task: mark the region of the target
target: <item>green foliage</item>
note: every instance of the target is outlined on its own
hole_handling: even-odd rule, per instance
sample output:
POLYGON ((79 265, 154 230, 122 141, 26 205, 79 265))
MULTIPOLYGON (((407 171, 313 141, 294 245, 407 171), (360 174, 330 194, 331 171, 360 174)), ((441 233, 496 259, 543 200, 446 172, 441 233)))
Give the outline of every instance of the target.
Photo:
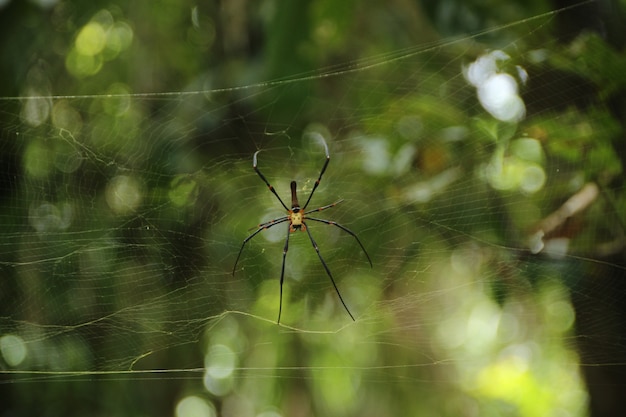
MULTIPOLYGON (((222 2, 218 4, 164 1, 141 4, 54 4, 49 8, 12 1, 3 11, 3 54, 0 111, 0 149, 3 158, 0 218, 3 224, 0 295, 0 359, 9 413, 26 416, 40 412, 39 390, 46 408, 58 414, 240 415, 459 415, 471 409, 475 415, 586 415, 587 396, 578 366, 580 353, 568 342, 575 337, 575 297, 588 294, 583 285, 600 265, 620 276, 625 214, 623 120, 626 57, 607 41, 589 32, 559 34, 553 18, 576 19, 564 10, 536 19, 528 17, 551 8, 547 2, 461 2, 370 4, 324 0, 301 2, 222 2), (233 263, 244 238, 261 224, 286 213, 254 172, 252 155, 259 149, 258 166, 288 206, 290 180, 297 181, 301 203, 312 189, 325 157, 316 134, 327 140, 332 158, 308 209, 345 201, 314 216, 335 221, 356 232, 373 258, 372 270, 352 237, 332 225, 308 224, 357 322, 347 317, 305 232, 291 234, 285 270, 282 327, 275 324, 287 223, 271 226, 248 243, 233 277, 233 263), (512 56, 497 72, 505 75, 528 69, 528 86, 517 73, 520 93, 527 107, 526 117, 516 122, 501 122, 486 111, 463 72, 476 58, 499 47, 512 56), (536 85, 544 76, 560 83, 536 85)), ((599 365, 625 343, 586 359, 599 365)))

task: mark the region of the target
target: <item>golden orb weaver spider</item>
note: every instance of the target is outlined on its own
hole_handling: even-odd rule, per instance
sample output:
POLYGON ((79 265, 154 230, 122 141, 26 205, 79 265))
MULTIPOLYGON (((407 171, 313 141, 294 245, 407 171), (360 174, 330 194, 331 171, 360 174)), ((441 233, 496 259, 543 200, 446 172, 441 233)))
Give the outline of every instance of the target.
POLYGON ((244 239, 234 265, 232 274, 235 275, 236 267, 246 243, 262 231, 270 228, 278 224, 289 222, 286 239, 284 244, 280 280, 280 301, 277 325, 280 321, 282 310, 282 305, 283 287, 286 255, 287 255, 290 234, 299 230, 306 231, 311 242, 343 306, 353 321, 355 321, 354 317, 348 308, 341 295, 330 270, 323 258, 320 252, 317 244, 310 232, 305 220, 309 220, 335 226, 346 232, 354 237, 366 256, 371 268, 372 262, 365 248, 355 233, 342 225, 333 221, 308 216, 310 213, 319 212, 333 207, 342 202, 343 198, 331 204, 307 211, 306 209, 310 202, 315 191, 319 185, 323 175, 326 170, 330 160, 328 147, 325 141, 321 139, 325 152, 326 160, 304 206, 300 207, 297 196, 297 188, 296 181, 291 181, 290 185, 292 201, 291 209, 287 207, 274 188, 260 171, 257 166, 257 156, 260 151, 255 152, 253 156, 253 168, 269 189, 277 198, 287 212, 287 215, 259 224, 257 230, 244 239))

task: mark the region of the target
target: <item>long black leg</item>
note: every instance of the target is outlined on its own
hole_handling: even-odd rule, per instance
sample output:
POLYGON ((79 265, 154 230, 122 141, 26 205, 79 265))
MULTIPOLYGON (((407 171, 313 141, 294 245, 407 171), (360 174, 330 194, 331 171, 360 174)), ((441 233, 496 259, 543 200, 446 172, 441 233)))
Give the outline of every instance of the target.
POLYGON ((234 276, 237 265, 243 250, 246 243, 259 233, 264 230, 268 229, 278 224, 288 221, 290 219, 287 217, 277 219, 273 220, 260 224, 258 229, 246 238, 244 240, 242 244, 235 263, 233 267, 232 275, 234 276))
POLYGON ((288 250, 289 236, 290 238, 291 228, 287 228, 287 235, 284 246, 282 263, 280 281, 280 291, 279 312, 278 317, 277 324, 280 324, 280 321, 282 310, 283 286, 285 266, 286 257, 288 250))
POLYGON ((312 236, 308 228, 303 221, 303 224, 313 246, 316 251, 318 256, 332 283, 337 293, 339 298, 345 309, 354 322, 355 320, 353 316, 346 305, 341 295, 332 275, 327 265, 323 259, 320 253, 318 246, 312 236))
POLYGON ((322 139, 320 135, 320 138, 325 150, 326 160, 322 168, 318 178, 315 183, 309 196, 305 204, 301 210, 305 210, 311 200, 312 197, 321 180, 322 176, 327 168, 330 158, 328 147, 326 143, 323 138, 322 139))
POLYGON ((370 264, 370 267, 373 267, 372 262, 366 250, 356 234, 347 228, 333 221, 328 220, 309 217, 306 219, 311 220, 319 222, 330 225, 333 225, 338 227, 349 234, 354 237, 362 249, 368 260, 370 264))
POLYGON ((306 215, 311 214, 309 213, 319 212, 333 207, 343 202, 345 200, 341 199, 331 204, 314 209, 309 210, 304 213, 306 215))
POLYGON ((285 209, 285 210, 289 211, 288 207, 286 206, 280 197, 277 193, 274 188, 267 180, 257 167, 257 154, 261 151, 256 151, 253 157, 253 168, 255 171, 268 187, 271 192, 277 197, 281 204, 285 209))
POLYGON ((286 221, 289 220, 289 216, 283 216, 278 218, 270 220, 261 224, 257 225, 257 228, 266 229, 271 227, 275 224, 278 224, 286 221))

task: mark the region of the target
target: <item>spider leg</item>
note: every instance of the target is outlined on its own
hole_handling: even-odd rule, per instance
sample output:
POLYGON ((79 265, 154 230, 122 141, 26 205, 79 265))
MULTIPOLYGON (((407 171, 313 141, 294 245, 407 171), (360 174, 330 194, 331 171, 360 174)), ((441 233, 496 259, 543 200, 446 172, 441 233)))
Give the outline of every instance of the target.
POLYGON ((279 312, 278 317, 277 324, 280 324, 280 320, 282 311, 283 286, 284 278, 285 266, 286 256, 288 251, 288 247, 289 239, 291 233, 291 229, 287 227, 287 235, 285 241, 283 252, 283 256, 282 263, 280 281, 280 291, 279 312))
MULTIPOLYGON (((347 228, 333 221, 322 219, 307 217, 307 219, 330 225, 333 225, 341 229, 349 234, 354 237, 366 256, 369 262, 371 267, 373 266, 371 259, 363 245, 359 239, 356 234, 347 228)), ((327 206, 319 209, 318 210, 327 208, 327 206)))
POLYGON ((307 211, 303 214, 307 215, 311 213, 322 211, 333 207, 343 202, 345 200, 341 199, 331 204, 314 209, 307 211))
POLYGON ((330 158, 328 147, 324 139, 323 139, 320 134, 320 139, 323 145, 325 150, 326 160, 315 183, 309 196, 305 204, 301 210, 305 210, 311 200, 312 197, 321 180, 322 176, 327 168, 328 164, 329 164, 330 158))
POLYGON ((287 216, 276 219, 263 223, 259 225, 257 230, 244 239, 234 265, 233 268, 232 275, 234 276, 237 265, 245 245, 250 240, 255 236, 262 231, 289 220, 287 216))
POLYGON ((281 204, 285 209, 285 210, 289 211, 288 207, 286 206, 274 188, 268 181, 260 171, 257 167, 257 155, 260 151, 260 150, 256 152, 255 151, 253 158, 253 168, 255 171, 268 187, 271 192, 276 196, 281 204))
POLYGON ((303 222, 306 231, 315 250, 319 258, 337 293, 339 298, 345 309, 354 322, 355 320, 353 316, 346 305, 341 295, 332 275, 327 265, 321 255, 317 244, 313 238, 308 228, 304 222, 303 222))
POLYGON ((283 216, 260 224, 256 227, 259 228, 266 229, 270 227, 274 224, 282 223, 283 222, 289 220, 289 216, 283 216))

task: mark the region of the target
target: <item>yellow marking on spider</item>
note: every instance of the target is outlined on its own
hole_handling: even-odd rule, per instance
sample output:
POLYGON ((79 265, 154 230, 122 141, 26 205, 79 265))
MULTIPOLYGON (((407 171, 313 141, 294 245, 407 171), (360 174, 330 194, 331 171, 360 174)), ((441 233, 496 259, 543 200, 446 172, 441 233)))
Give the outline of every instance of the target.
POLYGON ((290 216, 291 226, 292 231, 295 231, 296 228, 302 228, 303 231, 305 226, 304 226, 303 222, 304 218, 304 213, 301 211, 295 212, 291 211, 289 215, 290 216))

